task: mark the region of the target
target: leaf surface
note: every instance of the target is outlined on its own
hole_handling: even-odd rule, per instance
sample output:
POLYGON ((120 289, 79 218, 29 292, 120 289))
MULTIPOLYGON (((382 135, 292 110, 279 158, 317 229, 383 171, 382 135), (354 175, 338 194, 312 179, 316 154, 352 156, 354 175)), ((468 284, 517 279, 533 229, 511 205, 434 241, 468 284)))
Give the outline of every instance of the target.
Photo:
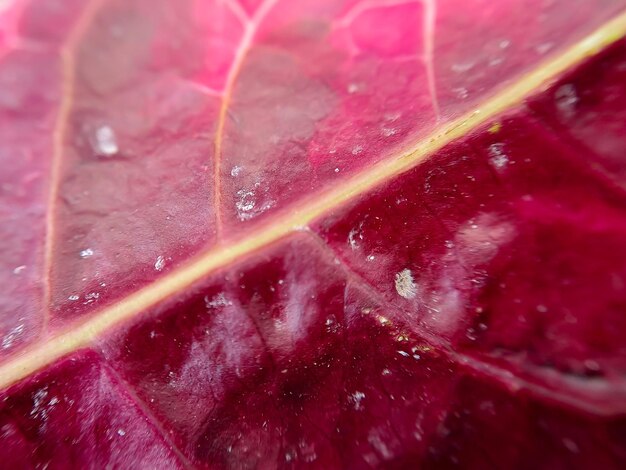
POLYGON ((626 303, 624 160, 625 3, 621 1, 301 0, 230 1, 190 0, 16 0, 0 5, 0 137, 2 238, 0 316, 3 457, 14 466, 117 466, 241 468, 312 467, 318 468, 415 467, 621 467, 624 463, 624 310, 626 303))

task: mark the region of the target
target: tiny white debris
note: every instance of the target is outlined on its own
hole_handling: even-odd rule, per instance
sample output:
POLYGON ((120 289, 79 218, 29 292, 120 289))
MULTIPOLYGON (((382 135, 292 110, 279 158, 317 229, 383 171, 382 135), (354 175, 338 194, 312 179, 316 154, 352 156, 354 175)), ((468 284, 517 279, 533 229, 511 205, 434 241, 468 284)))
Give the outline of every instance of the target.
POLYGON ((22 273, 26 268, 26 265, 21 265, 13 269, 13 274, 18 275, 22 273))
POLYGON ((359 244, 358 240, 363 240, 363 226, 364 222, 361 222, 358 227, 351 230, 348 235, 348 243, 351 249, 355 250, 359 248, 359 244))
POLYGON ((409 353, 405 352, 407 351, 398 350, 397 352, 404 357, 409 357, 409 353))
POLYGON ((231 170, 230 174, 232 177, 236 177, 239 176, 242 170, 242 168, 243 167, 235 165, 231 170))
POLYGON ((72 301, 76 301, 79 300, 79 295, 73 294, 68 297, 68 300, 72 301))
POLYGON ((473 68, 476 64, 472 62, 468 63, 458 64, 454 64, 451 66, 451 70, 456 73, 463 73, 467 72, 473 68))
POLYGON ((165 264, 165 260, 163 256, 158 256, 154 264, 154 269, 158 271, 162 271, 164 268, 165 264))
POLYGON ((575 111, 576 106, 579 100, 577 92, 575 87, 571 84, 565 84, 560 87, 556 90, 555 95, 556 105, 559 111, 566 117, 572 117, 575 111))
POLYGON ((237 193, 238 196, 240 196, 240 200, 235 204, 238 210, 246 212, 251 210, 255 207, 255 202, 252 198, 254 197, 255 193, 252 191, 239 190, 237 193))
POLYGON ((382 135, 386 137, 390 137, 397 134, 397 129, 388 127, 382 127, 381 130, 382 135))
POLYGON ((93 256, 94 252, 93 249, 89 248, 86 248, 80 252, 80 257, 84 259, 93 256))
POLYGON ((544 55, 554 47, 554 43, 550 42, 546 42, 548 43, 542 43, 535 47, 536 52, 541 55, 544 55))
POLYGON ((84 296, 85 300, 84 304, 90 304, 94 302, 99 298, 100 294, 97 292, 90 292, 84 296))
POLYGON ((336 333, 340 331, 341 327, 334 316, 330 315, 325 321, 326 331, 329 333, 336 333))
POLYGON ((411 299, 415 297, 417 293, 417 287, 414 281, 412 273, 409 269, 405 269, 395 274, 395 287, 398 294, 404 298, 411 299))
POLYGON ((119 151, 117 140, 114 130, 110 127, 106 125, 103 125, 96 129, 95 135, 96 145, 96 149, 100 155, 107 157, 116 155, 119 151))
POLYGON ((391 375, 392 372, 389 369, 385 368, 384 370, 383 368, 382 375, 385 376, 391 375))
POLYGON ((117 430, 117 434, 122 437, 126 435, 126 431, 120 428, 120 429, 117 430))
POLYGON ((340 168, 336 167, 334 170, 335 173, 339 173, 340 172, 340 168))
POLYGON ((365 397, 365 393, 358 391, 357 391, 352 394, 351 394, 349 398, 350 400, 353 404, 355 410, 359 410, 363 409, 362 401, 365 397))
POLYGON ((463 87, 459 87, 457 88, 453 88, 452 90, 456 95, 459 99, 467 99, 469 95, 469 92, 467 88, 463 87))
POLYGON ((402 113, 398 112, 390 112, 384 114, 383 117, 385 121, 392 122, 397 121, 402 115, 402 113))
POLYGON ((357 155, 363 152, 363 146, 361 145, 357 145, 355 146, 354 146, 351 152, 353 155, 357 155))
POLYGON ((3 338, 2 343, 2 349, 7 349, 11 347, 16 339, 24 333, 25 326, 24 324, 20 324, 10 330, 8 334, 3 338))
POLYGON ((232 302, 225 297, 224 293, 219 293, 211 298, 208 296, 204 297, 205 304, 207 308, 215 308, 232 305, 232 302))
POLYGON ((36 391, 32 397, 33 402, 33 406, 30 412, 31 417, 39 418, 41 417, 44 421, 47 417, 47 410, 43 409, 42 406, 48 394, 47 388, 43 388, 36 391))
POLYGON ((367 258, 368 261, 373 261, 375 260, 375 256, 373 255, 369 255, 367 258))
POLYGON ((500 143, 490 145, 489 150, 490 162, 495 169, 499 171, 503 170, 509 163, 509 159, 504 150, 504 145, 500 143))
POLYGON ((254 213, 252 212, 256 205, 255 195, 255 191, 242 189, 236 192, 237 197, 238 195, 238 200, 234 203, 237 210, 239 220, 248 220, 254 217, 254 213))

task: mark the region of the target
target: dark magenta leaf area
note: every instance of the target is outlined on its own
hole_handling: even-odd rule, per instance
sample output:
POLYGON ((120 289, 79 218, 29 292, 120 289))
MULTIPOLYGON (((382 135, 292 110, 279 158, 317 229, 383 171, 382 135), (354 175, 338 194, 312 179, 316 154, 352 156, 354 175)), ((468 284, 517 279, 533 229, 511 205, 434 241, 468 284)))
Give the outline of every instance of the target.
POLYGON ((421 337, 417 328, 405 322, 405 312, 385 302, 358 276, 339 265, 333 256, 309 233, 295 236, 240 267, 231 269, 194 293, 171 302, 130 328, 103 340, 100 344, 107 366, 93 353, 78 353, 11 392, 2 414, 2 428, 9 449, 21 448, 32 464, 42 466, 51 460, 53 467, 75 462, 117 462, 126 467, 140 462, 161 468, 193 466, 212 468, 412 468, 483 467, 487 465, 550 468, 554 465, 581 469, 595 461, 609 468, 620 462, 624 421, 609 417, 591 417, 537 398, 531 389, 517 388, 512 376, 502 381, 459 361, 452 352, 421 337), (129 400, 128 389, 138 398, 140 405, 129 400), (181 452, 173 463, 172 445, 181 452), (153 435, 160 428, 168 440, 153 435))
POLYGON ((625 202, 622 174, 614 155, 626 150, 612 129, 625 125, 620 95, 603 70, 623 67, 625 50, 622 42, 595 64, 584 67, 523 108, 446 149, 404 177, 389 183, 368 199, 321 222, 317 229, 342 260, 400 309, 414 323, 444 345, 480 361, 502 367, 514 377, 538 384, 546 395, 599 414, 623 413, 626 409, 625 352, 622 333, 626 327, 624 285, 626 277, 626 256, 623 249, 626 232, 625 202), (595 140, 583 140, 589 131, 582 126, 593 121, 607 137, 594 147, 595 140), (580 89, 579 80, 586 80, 586 88, 580 89), (551 126, 562 126, 558 133, 551 126))
POLYGON ((2 441, 2 467, 14 469, 43 468, 55 469, 72 468, 130 468, 138 466, 149 468, 176 468, 179 460, 172 448, 167 444, 164 437, 144 415, 135 400, 133 394, 128 392, 112 370, 94 352, 78 352, 70 357, 60 361, 39 377, 24 382, 17 394, 3 396, 0 411, 2 422, 0 433, 2 441))

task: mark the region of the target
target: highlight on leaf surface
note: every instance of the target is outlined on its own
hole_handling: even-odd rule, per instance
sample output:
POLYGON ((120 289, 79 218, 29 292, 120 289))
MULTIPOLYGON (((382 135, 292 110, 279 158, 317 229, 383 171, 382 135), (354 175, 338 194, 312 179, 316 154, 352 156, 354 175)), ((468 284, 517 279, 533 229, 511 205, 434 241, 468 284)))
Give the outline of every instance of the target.
POLYGON ((0 455, 7 468, 449 468, 622 468, 626 463, 625 445, 626 179, 626 2, 617 0, 53 0, 0 1, 0 383, 0 455))

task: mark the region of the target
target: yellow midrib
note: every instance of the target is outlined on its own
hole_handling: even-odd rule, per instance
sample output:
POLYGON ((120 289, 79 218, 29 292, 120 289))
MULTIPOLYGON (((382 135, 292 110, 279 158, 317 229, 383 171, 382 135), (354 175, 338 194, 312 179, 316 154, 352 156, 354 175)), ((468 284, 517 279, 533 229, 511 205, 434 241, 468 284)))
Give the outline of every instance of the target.
POLYGON ((404 153, 396 157, 387 159, 345 181, 339 188, 331 188, 304 201, 295 208, 260 227, 253 235, 247 236, 227 246, 217 246, 159 280, 95 314, 88 319, 74 324, 50 339, 34 345, 0 367, 0 388, 5 388, 71 352, 87 345, 94 339, 113 327, 142 313, 152 306, 172 296, 215 270, 286 236, 294 230, 307 225, 320 216, 415 166, 442 147, 517 104, 538 89, 588 57, 602 50, 626 34, 626 11, 605 24, 558 56, 551 59, 532 71, 528 72, 496 94, 475 110, 445 125, 404 153))

